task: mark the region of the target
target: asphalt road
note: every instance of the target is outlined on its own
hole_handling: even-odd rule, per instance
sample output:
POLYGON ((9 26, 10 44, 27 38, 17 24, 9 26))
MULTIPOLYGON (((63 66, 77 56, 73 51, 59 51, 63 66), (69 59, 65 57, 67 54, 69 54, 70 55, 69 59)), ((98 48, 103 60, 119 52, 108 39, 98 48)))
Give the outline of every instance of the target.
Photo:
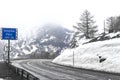
POLYGON ((39 76, 40 80, 120 80, 120 75, 106 73, 102 72, 98 72, 89 70, 78 69, 69 67, 62 66, 52 63, 51 64, 51 60, 42 60, 38 59, 40 60, 26 60, 22 61, 18 64, 22 65, 20 66, 34 74, 35 75, 39 76))

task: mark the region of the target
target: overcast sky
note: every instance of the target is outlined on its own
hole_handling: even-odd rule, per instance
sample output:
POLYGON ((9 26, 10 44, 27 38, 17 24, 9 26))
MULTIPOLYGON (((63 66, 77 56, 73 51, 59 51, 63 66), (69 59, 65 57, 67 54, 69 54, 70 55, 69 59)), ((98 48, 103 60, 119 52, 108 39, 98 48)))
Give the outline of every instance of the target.
POLYGON ((43 24, 48 23, 54 23, 59 24, 70 29, 72 29, 72 25, 73 25, 80 21, 79 20, 81 13, 86 9, 91 12, 91 13, 94 17, 94 18, 97 22, 96 24, 98 25, 100 30, 102 30, 103 26, 103 22, 107 17, 120 15, 120 4, 119 0, 0 0, 0 27, 14 27, 18 28, 19 31, 19 35, 25 36, 23 35, 29 35, 33 30, 32 34, 35 33, 35 29, 39 27, 43 24))

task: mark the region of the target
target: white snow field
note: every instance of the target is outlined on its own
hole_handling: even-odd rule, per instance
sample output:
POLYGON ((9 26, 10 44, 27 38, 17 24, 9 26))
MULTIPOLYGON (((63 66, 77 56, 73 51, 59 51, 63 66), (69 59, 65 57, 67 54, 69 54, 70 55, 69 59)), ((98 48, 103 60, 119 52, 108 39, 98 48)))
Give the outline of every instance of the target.
MULTIPOLYGON (((63 65, 71 66, 81 68, 96 70, 105 71, 109 72, 120 73, 120 38, 116 38, 112 39, 103 41, 99 41, 86 44, 82 45, 79 45, 79 47, 72 49, 67 49, 62 52, 61 55, 54 59, 52 62, 55 63, 63 65), (74 54, 74 66, 73 63, 73 52, 74 54), (103 62, 100 62, 100 60, 103 60, 103 62)), ((114 33, 116 34, 109 34, 108 36, 112 37, 117 34, 119 33, 114 33)))

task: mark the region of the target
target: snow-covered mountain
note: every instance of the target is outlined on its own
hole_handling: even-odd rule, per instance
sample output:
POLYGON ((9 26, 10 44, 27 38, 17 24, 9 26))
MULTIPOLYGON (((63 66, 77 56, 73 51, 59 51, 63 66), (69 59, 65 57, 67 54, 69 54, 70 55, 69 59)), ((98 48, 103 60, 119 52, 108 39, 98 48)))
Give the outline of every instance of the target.
POLYGON ((120 57, 120 32, 116 32, 118 33, 112 33, 105 35, 104 34, 100 35, 97 37, 91 40, 84 43, 85 44, 80 44, 79 47, 72 49, 67 49, 62 52, 61 55, 60 55, 52 61, 55 63, 63 65, 72 66, 80 68, 83 68, 90 69, 103 71, 112 72, 120 73, 120 59, 119 61, 120 57))
POLYGON ((45 58, 52 58, 58 55, 61 50, 69 46, 70 38, 72 33, 73 32, 69 30, 58 25, 46 24, 48 25, 45 25, 37 30, 36 32, 36 36, 32 36, 32 37, 26 39, 22 39, 18 41, 18 42, 14 44, 12 48, 13 48, 13 51, 11 52, 11 56, 15 58, 16 57, 20 56, 25 57, 38 58, 36 57, 45 58))

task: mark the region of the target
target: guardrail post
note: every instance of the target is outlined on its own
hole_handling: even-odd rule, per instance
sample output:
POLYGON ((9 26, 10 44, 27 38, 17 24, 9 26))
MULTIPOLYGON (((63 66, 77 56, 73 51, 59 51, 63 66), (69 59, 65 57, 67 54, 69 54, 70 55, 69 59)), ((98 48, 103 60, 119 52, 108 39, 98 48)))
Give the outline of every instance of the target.
POLYGON ((34 79, 35 80, 39 80, 36 76, 34 79))
POLYGON ((27 80, 29 80, 29 74, 27 72, 27 80))
POLYGON ((20 69, 16 68, 16 72, 19 76, 19 70, 20 69))
POLYGON ((24 71, 22 69, 21 72, 21 77, 23 78, 24 71))

